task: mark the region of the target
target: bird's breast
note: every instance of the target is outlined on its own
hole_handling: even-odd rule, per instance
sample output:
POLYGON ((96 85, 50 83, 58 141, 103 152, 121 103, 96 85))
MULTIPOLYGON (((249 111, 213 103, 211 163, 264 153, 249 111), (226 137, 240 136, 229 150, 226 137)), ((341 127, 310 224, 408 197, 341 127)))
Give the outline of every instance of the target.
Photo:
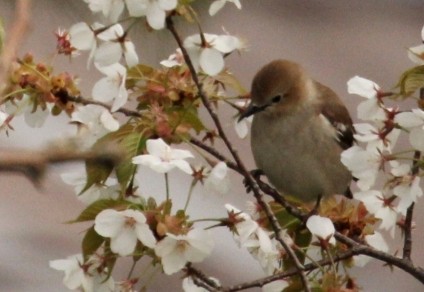
POLYGON ((314 200, 319 195, 326 195, 345 192, 350 181, 350 174, 340 161, 341 150, 329 131, 324 128, 322 119, 308 111, 304 111, 292 115, 278 116, 259 113, 254 118, 252 124, 252 130, 251 143, 253 155, 258 168, 262 169, 272 184, 281 192, 295 196, 304 201, 314 200))

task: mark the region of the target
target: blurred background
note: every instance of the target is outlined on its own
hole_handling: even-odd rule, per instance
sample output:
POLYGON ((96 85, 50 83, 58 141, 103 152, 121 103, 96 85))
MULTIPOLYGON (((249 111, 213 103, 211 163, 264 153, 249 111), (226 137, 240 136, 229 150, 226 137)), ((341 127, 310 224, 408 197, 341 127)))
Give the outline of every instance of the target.
MULTIPOLYGON (((194 5, 199 12, 204 32, 219 34, 225 30, 246 40, 249 50, 239 55, 235 54, 228 58, 227 64, 245 87, 249 88, 252 77, 261 66, 274 59, 285 58, 301 63, 314 78, 334 89, 346 103, 354 119, 357 105, 362 99, 347 94, 346 81, 357 75, 373 80, 388 91, 395 85, 401 72, 414 65, 407 57, 407 48, 421 43, 420 32, 424 22, 424 2, 420 0, 376 0, 364 1, 330 0, 241 0, 243 8, 240 12, 230 3, 213 18, 206 13, 211 1, 201 0, 194 5)), ((77 164, 50 167, 41 187, 37 188, 21 175, 1 173, 0 178, 1 199, 0 204, 0 291, 67 291, 62 283, 63 273, 48 268, 48 261, 80 252, 80 244, 85 225, 68 225, 63 223, 78 215, 84 206, 77 199, 72 188, 61 181, 59 174, 83 167, 77 164)), ((85 54, 71 61, 64 57, 54 57, 55 45, 54 33, 58 27, 67 28, 79 21, 93 22, 94 18, 83 1, 71 0, 33 0, 32 19, 29 33, 19 52, 20 56, 27 52, 32 52, 36 60, 54 64, 57 72, 64 71, 80 76, 83 95, 89 96, 92 86, 99 76, 95 70, 87 71, 85 54)), ((220 279, 223 284, 234 284, 263 276, 263 272, 249 254, 236 246, 229 232, 223 229, 214 231, 217 245, 212 256, 199 266, 207 274, 220 279)), ((44 128, 37 129, 28 128, 22 119, 13 120, 14 131, 7 137, 2 133, 0 141, 2 149, 38 149, 59 138, 75 131, 66 117, 48 118, 44 128)), ((395 268, 392 272, 380 262, 374 261, 361 269, 353 269, 352 273, 365 291, 422 291, 422 285, 409 275, 395 268)), ((192 219, 225 216, 224 203, 230 203, 243 210, 251 196, 245 194, 241 180, 234 175, 231 193, 225 196, 205 192, 201 187, 197 188, 189 211, 192 219)), ((154 66, 174 52, 176 45, 168 31, 150 33, 143 29, 136 29, 131 36, 136 45, 141 62, 154 66)), ((412 256, 416 265, 424 266, 424 226, 424 204, 422 199, 417 205, 414 220, 418 224, 413 234, 414 243, 412 256)), ((219 108, 227 131, 250 168, 254 168, 248 139, 240 141, 235 134, 231 118, 235 113, 229 109, 219 108)), ((143 194, 164 199, 163 177, 143 169, 140 188, 143 194)), ((152 281, 147 291, 181 291, 181 273, 169 278, 158 274, 152 281)), ((182 197, 174 203, 182 208, 189 184, 188 178, 173 171, 170 175, 171 190, 182 197)), ((15 0, 0 0, 0 14, 8 28, 13 19, 15 0)), ((182 36, 196 33, 196 26, 182 27, 182 36)), ((401 250, 400 242, 394 242, 391 251, 401 250)), ((121 277, 125 276, 128 270, 121 269, 121 277)))

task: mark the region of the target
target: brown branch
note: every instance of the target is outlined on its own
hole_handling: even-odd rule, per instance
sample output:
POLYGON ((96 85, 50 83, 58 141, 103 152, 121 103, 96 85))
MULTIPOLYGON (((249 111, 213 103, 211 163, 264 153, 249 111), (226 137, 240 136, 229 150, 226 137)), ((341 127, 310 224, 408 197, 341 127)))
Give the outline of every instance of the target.
POLYGON ((403 256, 402 254, 403 259, 407 259, 407 260, 411 261, 412 245, 412 229, 413 217, 414 203, 412 203, 410 207, 408 207, 405 218, 402 228, 403 228, 404 237, 403 256))
POLYGON ((229 168, 230 168, 242 175, 243 175, 242 171, 240 169, 236 164, 231 161, 226 157, 219 152, 214 148, 210 146, 207 145, 201 141, 193 137, 190 138, 190 143, 202 149, 210 154, 219 160, 225 162, 229 168))
MULTIPOLYGON (((61 91, 55 94, 55 95, 64 100, 70 101, 82 104, 83 105, 88 105, 92 104, 93 105, 97 105, 105 108, 109 110, 110 111, 111 110, 111 106, 105 103, 104 103, 97 101, 84 98, 80 96, 71 96, 65 91, 61 91)), ((120 108, 115 112, 119 112, 129 117, 142 117, 141 113, 128 109, 124 108, 120 108)))
POLYGON ((17 0, 14 19, 15 19, 10 30, 8 31, 6 40, 3 51, 1 55, 0 66, 0 89, 5 81, 11 65, 14 60, 15 60, 17 52, 27 31, 29 25, 31 0, 17 0))
POLYGON ((269 205, 265 202, 257 184, 247 169, 226 135, 219 118, 203 90, 202 84, 198 78, 196 71, 177 31, 172 20, 172 16, 168 16, 166 21, 168 30, 170 31, 182 52, 183 57, 191 73, 192 78, 197 87, 199 96, 202 102, 213 121, 221 138, 229 151, 245 180, 245 181, 250 187, 258 203, 264 211, 275 233, 276 239, 284 248, 289 256, 293 261, 304 286, 305 291, 307 292, 311 291, 306 277, 303 271, 303 267, 292 248, 281 237, 282 229, 277 219, 273 213, 269 205))
POLYGON ((214 281, 207 277, 203 272, 198 269, 193 267, 191 263, 186 264, 186 271, 187 275, 192 277, 195 284, 208 290, 209 291, 221 291, 221 287, 214 281))
MULTIPOLYGON (((283 279, 297 275, 297 270, 294 268, 289 269, 289 270, 259 279, 249 282, 222 288, 222 291, 228 292, 239 291, 251 288, 258 287, 262 287, 267 284, 274 281, 283 279)), ((339 262, 350 258, 355 254, 354 250, 349 250, 335 255, 334 254, 332 259, 324 259, 320 261, 311 263, 305 265, 304 270, 305 272, 312 271, 320 267, 331 265, 335 262, 339 262)))
POLYGON ((424 268, 414 266, 410 260, 406 259, 399 258, 385 252, 379 251, 366 245, 359 243, 354 240, 350 238, 345 236, 338 232, 336 232, 334 236, 339 241, 345 244, 351 248, 355 255, 360 254, 369 256, 382 261, 390 265, 395 266, 407 272, 418 280, 424 284, 424 268))
POLYGON ((115 148, 106 148, 83 152, 71 150, 67 147, 53 147, 48 149, 40 151, 21 150, 7 151, 0 151, 0 171, 7 172, 20 172, 30 179, 34 184, 38 185, 48 165, 52 164, 84 160, 89 160, 97 162, 101 164, 116 165, 121 160, 122 154, 115 148))

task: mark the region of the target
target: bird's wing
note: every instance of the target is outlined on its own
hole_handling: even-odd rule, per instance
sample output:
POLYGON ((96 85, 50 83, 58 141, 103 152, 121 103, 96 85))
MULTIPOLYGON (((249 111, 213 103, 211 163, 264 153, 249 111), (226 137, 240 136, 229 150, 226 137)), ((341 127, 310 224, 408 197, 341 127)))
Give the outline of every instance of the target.
POLYGON ((317 82, 317 86, 319 87, 322 94, 320 98, 321 102, 319 108, 319 114, 322 114, 329 123, 335 128, 336 132, 336 140, 342 149, 346 149, 351 147, 355 140, 353 136, 355 132, 353 127, 352 120, 347 109, 336 94, 336 93, 329 88, 317 82))

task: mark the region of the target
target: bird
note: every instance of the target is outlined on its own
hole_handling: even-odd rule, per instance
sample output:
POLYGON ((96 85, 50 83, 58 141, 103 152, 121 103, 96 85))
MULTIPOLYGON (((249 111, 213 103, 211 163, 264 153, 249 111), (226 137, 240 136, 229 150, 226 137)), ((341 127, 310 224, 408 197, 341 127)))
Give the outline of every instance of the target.
POLYGON ((251 101, 249 105, 239 116, 239 121, 253 115, 251 127, 251 147, 256 166, 267 177, 269 181, 283 196, 287 196, 301 202, 309 202, 337 194, 349 195, 350 191, 349 186, 353 176, 340 160, 342 151, 352 146, 354 142, 354 130, 351 118, 348 111, 337 94, 333 90, 311 78, 302 66, 292 61, 279 59, 271 62, 262 67, 254 76, 251 87, 251 101))

